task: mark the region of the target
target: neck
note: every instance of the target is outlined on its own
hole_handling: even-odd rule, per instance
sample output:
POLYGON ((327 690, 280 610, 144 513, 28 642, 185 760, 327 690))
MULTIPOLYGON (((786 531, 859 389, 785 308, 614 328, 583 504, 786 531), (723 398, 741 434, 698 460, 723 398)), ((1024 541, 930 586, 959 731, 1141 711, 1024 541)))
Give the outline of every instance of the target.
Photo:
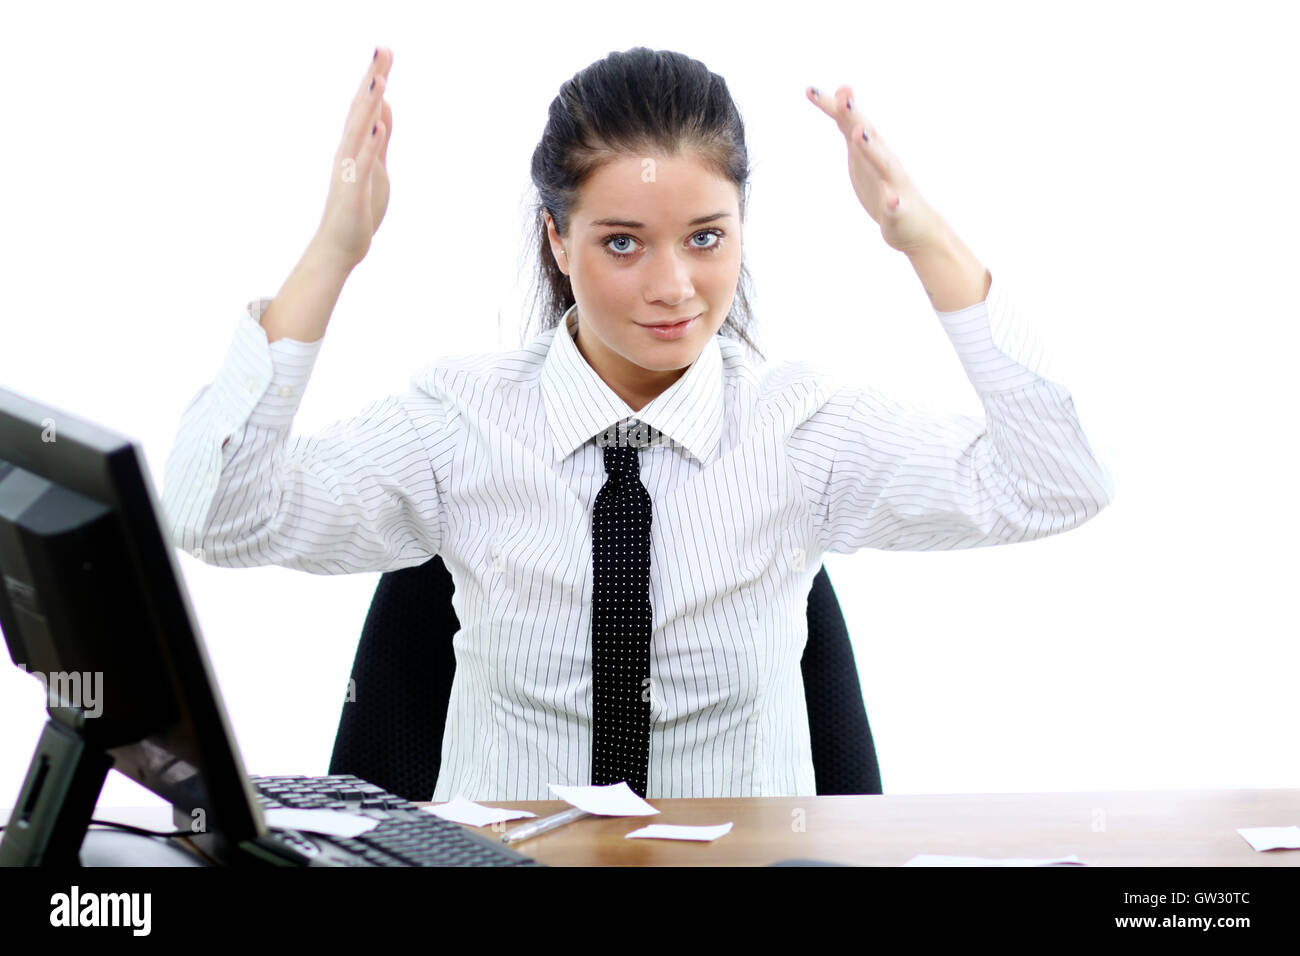
POLYGON ((583 358, 609 388, 634 411, 639 411, 683 376, 689 367, 678 369, 658 371, 646 369, 599 345, 593 350, 583 334, 581 322, 574 342, 583 358))

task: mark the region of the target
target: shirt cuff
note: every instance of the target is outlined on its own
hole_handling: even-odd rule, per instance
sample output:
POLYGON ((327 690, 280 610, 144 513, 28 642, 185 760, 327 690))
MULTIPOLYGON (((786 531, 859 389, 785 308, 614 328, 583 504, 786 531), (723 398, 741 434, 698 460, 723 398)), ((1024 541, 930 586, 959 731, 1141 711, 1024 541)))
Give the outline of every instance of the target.
POLYGON ((223 417, 223 431, 230 432, 245 422, 262 427, 289 427, 296 413, 324 339, 309 344, 283 337, 271 344, 259 320, 272 299, 265 297, 249 301, 240 316, 234 339, 214 384, 223 417))
POLYGON ((1040 341, 1041 335, 1014 299, 1013 283, 1006 280, 1001 267, 997 270, 990 268, 991 284, 985 300, 961 310, 935 313, 956 348, 961 363, 974 387, 981 393, 1013 391, 1052 377, 1050 357, 1040 341))

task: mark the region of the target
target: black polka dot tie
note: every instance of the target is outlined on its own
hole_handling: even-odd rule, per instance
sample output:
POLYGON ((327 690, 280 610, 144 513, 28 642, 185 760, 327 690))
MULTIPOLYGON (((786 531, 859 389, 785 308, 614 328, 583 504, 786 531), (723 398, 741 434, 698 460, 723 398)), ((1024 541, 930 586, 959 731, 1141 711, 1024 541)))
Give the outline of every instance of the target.
POLYGON ((650 712, 650 660, 651 610, 649 594, 651 499, 639 476, 638 445, 645 445, 644 430, 629 432, 622 442, 603 447, 607 480, 596 496, 593 515, 593 746, 592 785, 607 785, 623 781, 642 798, 646 796, 649 752, 650 712))

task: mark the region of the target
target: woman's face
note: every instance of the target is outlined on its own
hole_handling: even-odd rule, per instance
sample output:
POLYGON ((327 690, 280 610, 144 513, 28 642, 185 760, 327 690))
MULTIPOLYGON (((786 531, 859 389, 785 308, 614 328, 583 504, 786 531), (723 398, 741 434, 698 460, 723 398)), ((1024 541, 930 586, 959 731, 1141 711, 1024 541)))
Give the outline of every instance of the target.
POLYGON ((561 238, 547 213, 549 243, 561 270, 570 277, 579 315, 578 350, 611 389, 636 411, 682 376, 722 325, 733 303, 741 265, 741 229, 738 191, 730 181, 714 174, 690 154, 675 157, 626 155, 605 164, 586 181, 571 215, 569 236, 561 238), (684 330, 656 333, 651 326, 697 316, 684 330))

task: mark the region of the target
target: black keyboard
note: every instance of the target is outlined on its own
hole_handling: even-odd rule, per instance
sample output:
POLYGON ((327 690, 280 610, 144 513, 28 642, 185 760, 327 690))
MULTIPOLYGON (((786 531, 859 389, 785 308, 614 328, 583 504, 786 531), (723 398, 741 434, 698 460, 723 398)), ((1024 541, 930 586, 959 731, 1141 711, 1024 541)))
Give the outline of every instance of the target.
POLYGON ((352 775, 306 776, 253 776, 249 777, 264 810, 277 808, 341 810, 378 819, 378 826, 353 838, 282 829, 271 829, 274 839, 309 859, 328 858, 333 865, 372 866, 536 866, 544 865, 496 841, 472 832, 378 786, 352 775))

